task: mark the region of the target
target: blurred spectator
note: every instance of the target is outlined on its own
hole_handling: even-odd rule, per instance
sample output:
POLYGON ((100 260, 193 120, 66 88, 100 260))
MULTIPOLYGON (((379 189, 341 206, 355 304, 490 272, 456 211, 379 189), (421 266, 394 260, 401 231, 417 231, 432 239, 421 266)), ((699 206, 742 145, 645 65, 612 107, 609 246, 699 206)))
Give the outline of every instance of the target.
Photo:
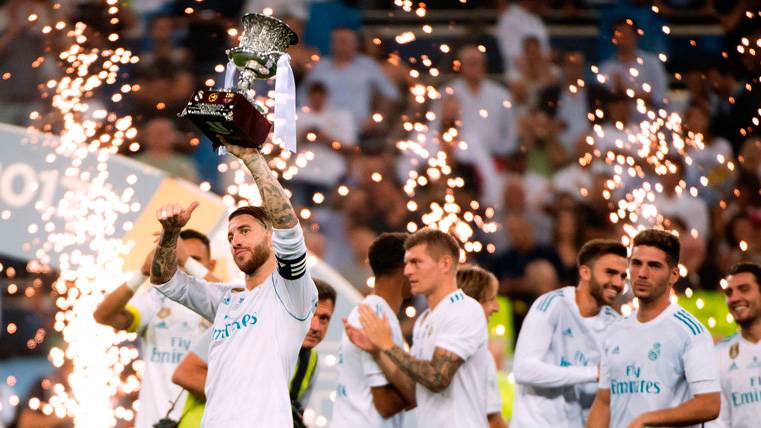
POLYGON ((304 33, 304 43, 309 46, 315 48, 323 55, 335 55, 335 47, 332 35, 337 29, 343 28, 358 31, 361 29, 362 21, 361 14, 358 8, 355 0, 318 0, 309 2, 308 17, 304 33))
POLYGON ((612 93, 606 95, 604 102, 604 121, 601 128, 601 132, 591 133, 595 141, 595 148, 599 150, 604 154, 609 151, 633 155, 635 154, 638 148, 630 140, 630 136, 640 133, 639 127, 632 118, 631 112, 633 103, 631 98, 622 93, 612 93))
POLYGON ((653 106, 659 107, 663 105, 668 85, 668 79, 664 68, 658 57, 653 54, 638 49, 638 40, 642 30, 636 26, 635 22, 629 18, 623 18, 612 24, 612 40, 617 49, 614 57, 603 62, 600 68, 600 72, 605 78, 605 84, 611 91, 624 93, 628 90, 632 90, 636 98, 641 98, 653 106))
POLYGON ((370 133, 378 127, 378 123, 373 120, 371 112, 373 105, 373 96, 376 91, 381 95, 377 103, 377 111, 384 117, 390 117, 392 101, 397 98, 398 94, 397 90, 380 68, 372 59, 358 52, 358 37, 355 31, 345 28, 338 28, 332 34, 333 56, 321 59, 313 68, 306 78, 302 85, 300 98, 304 100, 305 90, 314 82, 318 80, 322 82, 328 90, 328 107, 344 109, 352 112, 355 125, 363 135, 370 133))
POLYGON ((500 290, 501 294, 526 293, 536 296, 542 294, 538 290, 534 290, 523 281, 528 265, 537 260, 545 260, 552 266, 556 279, 563 271, 563 264, 554 248, 548 245, 537 243, 528 216, 522 213, 509 213, 504 218, 504 228, 509 237, 510 243, 507 249, 494 255, 488 264, 492 272, 499 278, 501 283, 500 290))
POLYGON ((663 28, 667 23, 660 14, 653 11, 653 2, 645 0, 615 0, 611 5, 601 9, 599 18, 598 43, 598 60, 603 61, 614 55, 616 50, 614 40, 612 45, 609 36, 615 30, 615 26, 624 18, 628 18, 637 23, 638 27, 642 32, 640 33, 639 46, 642 50, 655 54, 669 54, 669 43, 668 36, 664 32, 663 28))
POLYGON ((675 158, 670 161, 675 167, 673 171, 654 177, 654 182, 662 184, 663 191, 655 195, 654 204, 662 216, 672 218, 686 213, 690 213, 684 220, 690 234, 694 229, 701 238, 707 241, 711 240, 709 210, 705 201, 690 194, 688 190, 679 185, 685 175, 685 166, 681 159, 675 158))
POLYGON ((707 76, 707 65, 698 60, 686 65, 686 67, 681 74, 681 79, 686 88, 681 91, 672 91, 670 102, 672 111, 681 113, 685 113, 690 105, 703 105, 710 109, 712 95, 710 91, 707 76))
POLYGON ((3 77, 0 81, 0 122, 18 125, 26 125, 29 120, 29 113, 41 106, 40 97, 37 86, 43 79, 42 70, 38 67, 32 69, 31 65, 40 56, 44 49, 41 27, 48 24, 45 1, 36 1, 10 0, 0 8, 0 14, 4 18, 0 24, 0 69, 3 77), (32 12, 42 17, 41 22, 30 23, 28 17, 32 12))
POLYGON ((701 236, 690 233, 683 218, 687 214, 682 214, 682 216, 673 217, 664 220, 664 226, 677 232, 680 239, 680 263, 687 269, 687 276, 681 276, 675 285, 677 292, 683 293, 686 288, 713 290, 719 288, 719 281, 722 275, 712 258, 709 258, 708 240, 701 236))
POLYGON ((366 55, 374 60, 383 71, 388 79, 395 85, 400 96, 395 101, 390 110, 397 113, 385 119, 393 133, 394 125, 398 124, 402 113, 406 111, 411 99, 413 96, 410 91, 410 87, 416 83, 410 74, 410 69, 397 53, 390 53, 380 37, 375 37, 365 32, 363 50, 366 55))
POLYGON ((719 248, 720 254, 721 268, 724 273, 732 266, 743 261, 748 261, 757 263, 761 263, 761 233, 757 233, 761 225, 761 216, 756 215, 752 216, 745 212, 740 212, 730 219, 726 226, 725 237, 719 248))
POLYGON ((204 80, 208 77, 212 77, 216 65, 224 63, 226 58, 225 50, 238 44, 237 38, 228 34, 228 29, 233 27, 241 29, 240 17, 244 0, 205 0, 201 2, 194 0, 175 0, 173 14, 183 17, 184 26, 186 30, 183 44, 191 53, 193 74, 204 80), (186 14, 187 7, 193 10, 192 14, 186 14))
POLYGON ((192 160, 186 155, 176 152, 174 149, 178 141, 179 136, 172 121, 167 118, 160 117, 149 120, 144 126, 142 133, 143 151, 134 158, 139 161, 163 170, 169 175, 185 179, 193 182, 197 181, 198 173, 192 160))
POLYGON ((295 18, 301 21, 305 21, 308 17, 308 8, 307 4, 310 0, 246 0, 243 9, 243 13, 254 13, 267 14, 285 20, 283 17, 287 16, 295 18))
POLYGON ((359 225, 355 225, 348 228, 347 238, 348 238, 347 244, 351 250, 350 257, 346 258, 341 265, 335 266, 340 274, 364 294, 369 294, 369 290, 367 280, 373 275, 367 260, 367 251, 370 245, 377 236, 377 234, 367 227, 359 225))
POLYGON ((758 106, 761 105, 761 88, 755 79, 746 82, 743 76, 743 71, 737 64, 722 60, 713 64, 708 73, 709 81, 713 84, 712 90, 715 95, 711 100, 712 126, 716 135, 726 138, 732 145, 735 154, 739 154, 741 144, 748 136, 759 134, 759 127, 752 122, 756 119, 758 106))
POLYGON ((589 113, 593 113, 600 106, 605 92, 604 88, 595 82, 585 79, 585 71, 586 67, 584 54, 580 51, 568 51, 561 55, 562 78, 560 82, 543 90, 539 97, 539 113, 547 116, 550 122, 537 124, 534 128, 538 132, 542 129, 558 140, 568 155, 573 155, 576 151, 577 144, 590 129, 589 113))
MULTIPOLYGON (((515 152, 518 148, 517 133, 513 110, 513 101, 509 92, 502 86, 486 78, 486 56, 475 46, 470 45, 460 49, 459 56, 461 77, 442 88, 442 93, 456 96, 460 104, 460 119, 462 123, 462 135, 467 137, 468 150, 485 153, 491 156, 503 157, 515 152)), ((468 154, 458 150, 458 155, 462 155, 461 160, 465 160, 468 154)))
POLYGON ((560 195, 556 200, 553 212, 553 237, 552 242, 563 266, 563 271, 560 276, 570 283, 575 283, 578 279, 577 255, 582 246, 585 242, 583 230, 584 226, 580 217, 578 206, 574 199, 568 195, 560 195))
POLYGON ((523 41, 523 47, 521 55, 517 58, 517 66, 511 70, 508 76, 508 85, 516 103, 520 107, 517 114, 521 115, 524 111, 530 111, 537 107, 540 93, 547 87, 556 83, 560 73, 558 67, 553 64, 548 55, 542 52, 539 40, 534 36, 527 36, 523 41))
POLYGON ((761 138, 757 137, 751 137, 744 142, 742 146, 740 155, 738 158, 740 166, 742 170, 761 179, 761 138))
POLYGON ((708 105, 702 104, 693 104, 687 109, 684 119, 684 127, 692 138, 699 138, 700 145, 690 145, 686 153, 692 162, 686 173, 685 179, 689 186, 694 186, 700 189, 699 196, 712 206, 716 204, 730 194, 734 183, 734 173, 726 166, 730 162, 735 162, 731 146, 727 140, 721 137, 715 137, 710 134, 708 105), (701 183, 701 177, 707 178, 708 182, 704 188, 701 183))
POLYGON ((302 149, 311 152, 314 156, 312 160, 299 170, 298 174, 293 181, 294 202, 301 205, 310 205, 314 192, 319 192, 328 197, 333 195, 338 184, 344 177, 347 171, 346 160, 344 152, 355 147, 357 140, 356 131, 351 113, 347 110, 336 108, 331 109, 326 106, 328 97, 327 88, 319 81, 314 81, 307 90, 307 103, 298 115, 297 126, 298 139, 302 149))
POLYGON ((143 48, 145 53, 139 52, 141 60, 138 64, 135 71, 135 82, 140 86, 140 90, 132 92, 133 104, 132 113, 145 120, 160 115, 170 114, 181 111, 187 102, 196 85, 195 78, 187 66, 188 56, 187 50, 177 46, 173 38, 174 30, 174 18, 167 15, 157 15, 151 22, 151 35, 147 40, 143 48))
POLYGON ((543 2, 532 0, 511 0, 509 6, 505 4, 508 0, 498 0, 498 8, 504 8, 497 21, 495 36, 499 45, 503 60, 503 66, 508 76, 518 67, 518 60, 523 50, 524 39, 529 36, 533 36, 538 40, 542 54, 549 55, 550 50, 548 30, 538 14, 543 2))

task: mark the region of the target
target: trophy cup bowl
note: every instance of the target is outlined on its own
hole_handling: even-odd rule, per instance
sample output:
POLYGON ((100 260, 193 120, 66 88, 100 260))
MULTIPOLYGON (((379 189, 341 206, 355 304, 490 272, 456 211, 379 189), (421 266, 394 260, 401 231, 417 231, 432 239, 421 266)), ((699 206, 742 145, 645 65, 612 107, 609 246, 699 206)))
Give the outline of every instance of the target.
POLYGON ((192 96, 188 104, 178 116, 187 117, 211 140, 214 149, 225 144, 257 148, 265 142, 272 125, 257 108, 248 94, 257 79, 265 80, 275 76, 278 60, 285 52, 289 46, 298 43, 298 36, 281 20, 264 15, 251 13, 242 17, 243 31, 239 46, 225 51, 239 72, 239 77, 234 90, 208 88, 197 90, 192 96))

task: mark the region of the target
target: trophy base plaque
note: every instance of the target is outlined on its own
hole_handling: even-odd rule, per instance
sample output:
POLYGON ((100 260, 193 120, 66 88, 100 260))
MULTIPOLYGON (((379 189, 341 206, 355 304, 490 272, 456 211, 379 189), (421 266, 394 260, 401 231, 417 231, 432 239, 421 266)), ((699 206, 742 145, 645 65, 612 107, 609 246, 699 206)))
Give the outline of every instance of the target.
POLYGON ((202 133, 210 139, 215 150, 220 146, 226 144, 255 148, 260 147, 266 140, 270 132, 272 125, 248 100, 243 94, 233 91, 218 89, 202 89, 195 92, 187 105, 178 116, 190 119, 202 133))

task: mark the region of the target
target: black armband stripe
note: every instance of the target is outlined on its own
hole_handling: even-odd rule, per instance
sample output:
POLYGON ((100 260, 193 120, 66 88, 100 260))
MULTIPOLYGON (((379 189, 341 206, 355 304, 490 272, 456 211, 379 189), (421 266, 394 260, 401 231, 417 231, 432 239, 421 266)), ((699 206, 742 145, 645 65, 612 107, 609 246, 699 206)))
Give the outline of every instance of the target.
POLYGON ((301 278, 306 273, 307 261, 307 254, 305 253, 295 258, 289 259, 282 258, 276 255, 276 259, 278 267, 278 273, 284 278, 288 280, 295 280, 301 278))

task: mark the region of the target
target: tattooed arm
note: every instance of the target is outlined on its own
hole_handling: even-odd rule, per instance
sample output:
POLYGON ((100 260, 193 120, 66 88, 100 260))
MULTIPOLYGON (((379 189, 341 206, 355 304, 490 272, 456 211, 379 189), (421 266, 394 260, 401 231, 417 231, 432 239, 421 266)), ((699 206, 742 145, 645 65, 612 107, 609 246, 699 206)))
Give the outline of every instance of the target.
POLYGON ((157 217, 163 228, 159 242, 155 252, 151 268, 151 283, 156 284, 163 284, 169 281, 174 275, 177 270, 177 257, 176 255, 177 243, 181 230, 188 222, 193 211, 198 206, 198 202, 193 202, 188 208, 184 209, 178 204, 170 204, 160 208, 157 212, 157 217))
POLYGON ((462 365, 463 361, 458 355, 443 348, 437 347, 434 351, 431 361, 421 360, 414 357, 407 353, 395 344, 391 349, 385 350, 384 353, 405 373, 414 381, 420 384, 434 393, 438 393, 446 389, 450 384, 458 368, 462 365))
POLYGON ((251 173, 262 197, 264 207, 267 211, 272 221, 274 229, 288 229, 292 228, 298 224, 298 219, 288 197, 279 182, 273 175, 263 155, 256 149, 242 147, 231 145, 226 145, 228 152, 239 158, 246 166, 251 173))
POLYGON ((393 342, 391 329, 384 313, 381 318, 368 306, 364 304, 358 307, 360 321, 365 335, 375 348, 381 351, 405 374, 413 381, 422 385, 434 393, 441 392, 449 386, 457 370, 464 361, 456 354, 441 347, 435 347, 431 361, 417 359, 406 352, 393 342))

